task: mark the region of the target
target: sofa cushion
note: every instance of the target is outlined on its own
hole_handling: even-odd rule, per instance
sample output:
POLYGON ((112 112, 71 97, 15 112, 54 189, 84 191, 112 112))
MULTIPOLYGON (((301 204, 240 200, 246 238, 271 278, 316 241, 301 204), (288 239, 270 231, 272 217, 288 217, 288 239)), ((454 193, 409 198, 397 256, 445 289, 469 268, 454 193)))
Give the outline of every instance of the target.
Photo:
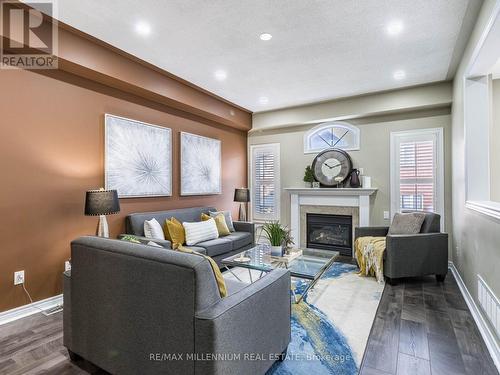
POLYGON ((425 218, 425 213, 421 212, 413 212, 409 213, 395 213, 394 217, 388 232, 389 235, 395 235, 399 234, 406 235, 416 234, 420 232, 423 222, 425 218))
POLYGON ((212 218, 214 219, 216 224, 219 235, 220 236, 225 236, 230 234, 231 233, 227 226, 225 218, 223 214, 222 213, 214 217, 204 213, 202 213, 201 216, 201 220, 204 221, 210 220, 212 218))
POLYGON ((210 216, 215 218, 217 215, 222 214, 224 215, 226 224, 230 232, 234 232, 235 230, 233 223, 232 217, 230 211, 211 211, 209 212, 210 216))
POLYGON ((185 231, 183 225, 176 218, 172 217, 171 219, 165 221, 164 225, 165 229, 166 238, 172 242, 172 248, 176 249, 180 245, 185 244, 186 240, 185 235, 185 231))
POLYGON ((222 238, 230 240, 233 242, 232 249, 236 250, 252 243, 252 237, 251 233, 245 232, 234 232, 229 235, 222 237, 222 238))
POLYGON ((233 241, 225 238, 218 238, 216 239, 210 240, 202 242, 196 244, 197 247, 201 247, 206 249, 206 253, 210 256, 214 256, 232 251, 233 241))
POLYGON ((217 239, 219 235, 215 221, 213 218, 206 221, 196 222, 184 222, 183 225, 185 231, 186 243, 189 246, 195 245, 201 242, 217 239))
POLYGON ((144 223, 144 233, 145 237, 152 239, 156 239, 165 240, 163 229, 159 222, 154 218, 150 219, 152 220, 145 220, 144 223))

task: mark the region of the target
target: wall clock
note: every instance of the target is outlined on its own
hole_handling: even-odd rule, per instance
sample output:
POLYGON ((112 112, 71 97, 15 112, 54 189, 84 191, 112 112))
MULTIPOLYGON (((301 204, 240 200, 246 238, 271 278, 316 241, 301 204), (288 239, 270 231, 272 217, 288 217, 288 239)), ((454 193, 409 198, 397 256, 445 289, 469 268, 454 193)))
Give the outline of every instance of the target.
POLYGON ((320 152, 315 158, 312 164, 312 167, 315 178, 323 185, 328 187, 337 186, 345 181, 350 175, 352 171, 352 162, 348 153, 340 149, 332 148, 320 152))

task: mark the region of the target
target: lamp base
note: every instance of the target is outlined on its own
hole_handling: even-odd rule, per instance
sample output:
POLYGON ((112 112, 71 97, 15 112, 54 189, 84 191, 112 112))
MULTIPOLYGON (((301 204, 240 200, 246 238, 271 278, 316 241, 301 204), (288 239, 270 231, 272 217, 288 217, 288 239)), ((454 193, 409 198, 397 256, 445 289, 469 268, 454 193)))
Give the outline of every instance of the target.
POLYGON ((107 220, 105 215, 99 215, 99 220, 97 228, 96 233, 97 236, 102 237, 109 238, 109 230, 107 220))
POLYGON ((244 202, 240 202, 239 213, 239 221, 247 221, 246 213, 245 204, 244 202))

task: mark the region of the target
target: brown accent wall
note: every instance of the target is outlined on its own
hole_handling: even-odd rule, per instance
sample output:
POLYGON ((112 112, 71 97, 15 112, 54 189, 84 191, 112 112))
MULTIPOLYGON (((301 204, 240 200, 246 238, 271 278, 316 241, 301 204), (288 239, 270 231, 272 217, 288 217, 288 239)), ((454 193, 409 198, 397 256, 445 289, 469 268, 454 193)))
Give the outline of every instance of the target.
POLYGON ((121 199, 121 214, 108 216, 112 237, 124 230, 124 216, 131 212, 158 210, 206 205, 232 210, 237 216, 237 204, 232 201, 235 187, 246 186, 247 176, 247 133, 161 105, 156 102, 60 71, 37 73, 25 71, 3 70, 0 74, 0 170, 2 174, 0 188, 0 312, 28 303, 21 287, 13 285, 13 271, 24 269, 26 273, 26 285, 36 301, 61 293, 61 276, 65 262, 70 256, 70 241, 80 235, 94 234, 97 218, 83 216, 84 193, 87 189, 98 188, 104 184, 104 114, 108 113, 169 127, 173 132, 173 197, 159 198, 121 199), (222 195, 179 197, 179 134, 180 130, 220 139, 222 143, 222 195))

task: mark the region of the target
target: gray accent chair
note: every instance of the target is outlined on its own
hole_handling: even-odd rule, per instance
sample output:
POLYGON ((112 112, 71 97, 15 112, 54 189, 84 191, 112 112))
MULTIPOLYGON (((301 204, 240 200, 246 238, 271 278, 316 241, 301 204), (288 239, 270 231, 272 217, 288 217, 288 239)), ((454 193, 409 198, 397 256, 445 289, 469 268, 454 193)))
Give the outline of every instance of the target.
MULTIPOLYGON (((189 247, 196 251, 207 255, 213 258, 220 267, 222 259, 241 252, 255 246, 255 231, 254 224, 249 222, 233 221, 235 231, 229 235, 213 240, 203 242, 189 247)), ((217 210, 212 207, 196 207, 190 208, 153 212, 135 213, 131 214, 126 217, 126 233, 138 237, 141 241, 145 243, 151 240, 144 237, 144 221, 155 218, 162 226, 166 219, 173 217, 182 222, 190 222, 201 221, 201 214, 217 210)), ((157 243, 166 248, 171 249, 171 243, 167 240, 153 240, 157 243)))
POLYGON ((395 284, 395 279, 406 277, 413 277, 431 275, 436 275, 437 281, 444 281, 448 268, 448 233, 440 233, 440 215, 435 213, 428 213, 427 212, 419 234, 408 235, 388 235, 389 227, 359 227, 355 228, 355 240, 359 237, 370 236, 386 237, 386 249, 384 253, 384 275, 388 283, 395 284))
POLYGON ((291 338, 290 273, 284 269, 274 270, 252 284, 227 281, 229 296, 220 298, 212 268, 206 259, 198 255, 165 250, 160 248, 116 240, 94 237, 82 237, 71 242, 72 271, 64 273, 64 342, 72 360, 82 358, 113 374, 242 374, 264 374, 277 359, 282 359, 291 338), (264 356, 262 360, 253 360, 244 354, 264 356))

